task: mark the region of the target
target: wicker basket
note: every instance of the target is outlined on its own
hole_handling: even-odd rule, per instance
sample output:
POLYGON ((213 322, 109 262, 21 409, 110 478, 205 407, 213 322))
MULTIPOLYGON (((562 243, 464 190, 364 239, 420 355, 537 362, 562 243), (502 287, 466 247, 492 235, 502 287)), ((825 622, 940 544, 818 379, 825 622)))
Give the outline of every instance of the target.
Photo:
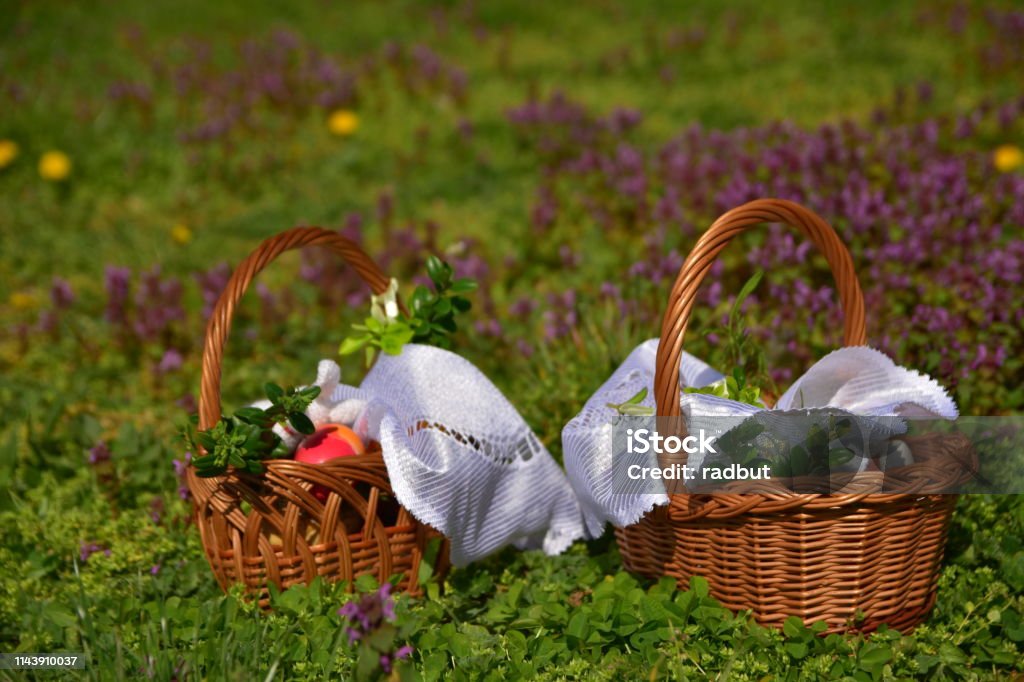
MULTIPOLYGON (((658 507, 632 526, 615 529, 626 569, 648 577, 672 576, 684 588, 694 574, 708 578, 712 595, 732 610, 749 610, 759 623, 778 627, 792 614, 808 622, 825 621, 830 632, 875 630, 882 623, 907 632, 924 619, 934 603, 939 570, 956 495, 942 494, 964 479, 963 453, 970 448, 964 439, 932 436, 906 440, 915 455, 915 464, 895 470, 859 474, 856 481, 841 494, 796 494, 767 482, 731 484, 722 495, 671 494, 669 505, 658 507)), ((655 385, 657 410, 678 432, 686 429, 680 414, 679 366, 683 340, 698 288, 716 257, 732 238, 762 222, 793 225, 824 254, 835 278, 845 315, 844 345, 865 345, 864 303, 850 255, 831 227, 816 214, 790 201, 761 198, 723 214, 700 239, 682 267, 670 295, 658 349, 655 385)))
MULTIPOLYGON (((242 582, 265 609, 269 604, 269 582, 280 588, 311 581, 319 575, 328 580, 351 580, 362 575, 374 575, 381 582, 400 575, 398 587, 418 593, 418 567, 432 539, 441 543, 434 572, 443 572, 447 567, 447 543, 437 531, 417 521, 395 498, 378 443, 369 443, 366 453, 316 465, 287 460, 266 460, 264 474, 256 475, 233 471, 216 478, 199 478, 192 466, 187 469, 187 483, 194 500, 195 517, 209 563, 222 588, 242 582), (310 491, 316 485, 328 491, 323 503, 310 491)), ((355 243, 330 230, 297 227, 266 240, 237 267, 219 298, 206 328, 199 407, 199 429, 211 428, 221 417, 220 397, 221 363, 235 308, 256 274, 283 252, 305 246, 325 246, 345 260, 375 293, 383 293, 390 281, 355 243)))

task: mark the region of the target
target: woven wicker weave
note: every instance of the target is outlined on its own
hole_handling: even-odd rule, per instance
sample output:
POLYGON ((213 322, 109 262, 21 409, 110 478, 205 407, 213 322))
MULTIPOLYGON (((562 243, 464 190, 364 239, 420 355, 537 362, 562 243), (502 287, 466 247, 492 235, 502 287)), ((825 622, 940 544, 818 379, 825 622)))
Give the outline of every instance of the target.
MULTIPOLYGON (((829 632, 875 629, 883 623, 907 632, 923 620, 932 606, 955 495, 933 494, 952 487, 963 478, 962 455, 969 447, 963 439, 931 436, 909 441, 916 463, 901 469, 861 474, 840 494, 794 494, 771 482, 732 483, 727 494, 701 495, 672 494, 668 505, 656 508, 633 526, 615 529, 626 569, 648 577, 671 576, 686 588, 692 575, 707 577, 712 595, 732 610, 748 610, 763 625, 781 626, 788 616, 797 615, 807 622, 825 621, 829 632)), ((723 214, 700 239, 680 270, 664 316, 656 367, 655 393, 658 410, 678 432, 686 430, 680 412, 678 376, 684 336, 699 286, 720 250, 735 236, 761 223, 784 223, 794 227, 811 240, 825 256, 834 276, 845 315, 844 345, 865 345, 864 301, 849 253, 830 226, 816 214, 788 200, 760 199, 723 214)))
MULTIPOLYGON (((222 589, 241 582, 266 608, 269 603, 268 583, 283 588, 321 576, 328 580, 351 580, 362 575, 375 575, 380 582, 399 574, 399 588, 418 592, 418 567, 429 542, 440 534, 420 522, 396 502, 378 443, 369 443, 366 454, 342 458, 318 466, 289 460, 266 460, 262 476, 233 471, 216 478, 198 478, 193 467, 187 469, 187 484, 193 495, 196 521, 208 559, 222 589), (329 491, 323 503, 310 492, 314 484, 329 491)), ((234 310, 256 274, 283 252, 305 246, 327 247, 346 261, 375 293, 383 293, 390 281, 357 245, 333 231, 317 228, 294 228, 266 240, 237 267, 219 298, 207 325, 203 357, 199 409, 199 429, 211 428, 221 417, 220 394, 221 364, 234 310)), ((439 551, 436 572, 447 568, 447 542, 439 551)))

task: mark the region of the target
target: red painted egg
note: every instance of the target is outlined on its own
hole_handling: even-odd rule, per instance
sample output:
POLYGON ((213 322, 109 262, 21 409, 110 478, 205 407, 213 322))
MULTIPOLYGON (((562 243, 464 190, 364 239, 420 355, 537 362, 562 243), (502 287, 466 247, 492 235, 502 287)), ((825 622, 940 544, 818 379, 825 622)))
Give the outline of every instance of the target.
POLYGON ((314 464, 319 464, 340 457, 364 454, 365 448, 361 440, 355 432, 346 426, 337 424, 325 424, 318 427, 315 432, 304 439, 298 447, 295 456, 296 461, 314 464))
MULTIPOLYGON (((325 424, 318 427, 314 433, 305 438, 296 450, 295 460, 301 462, 312 464, 320 464, 337 458, 365 454, 365 447, 361 440, 355 432, 347 426, 336 424, 325 424)), ((329 491, 323 486, 315 485, 311 492, 321 503, 326 502, 329 491)))

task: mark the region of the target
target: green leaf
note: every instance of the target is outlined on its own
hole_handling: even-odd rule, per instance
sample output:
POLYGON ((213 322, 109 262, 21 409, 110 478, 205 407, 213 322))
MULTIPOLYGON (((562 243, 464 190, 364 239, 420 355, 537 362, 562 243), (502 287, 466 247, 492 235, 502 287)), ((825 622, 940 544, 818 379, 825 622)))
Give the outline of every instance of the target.
POLYGON ((738 313, 743 303, 753 292, 756 289, 764 275, 764 271, 759 269, 743 286, 735 299, 730 314, 730 321, 734 320, 738 313))
POLYGON ((808 470, 810 459, 809 451, 802 445, 797 445, 792 449, 789 460, 789 463, 793 476, 800 476, 806 474, 808 470))
POLYGON ((565 630, 566 635, 582 640, 586 638, 589 633, 589 628, 587 620, 587 614, 582 611, 577 611, 569 620, 565 630))
POLYGON ((283 441, 279 438, 277 438, 275 443, 268 453, 268 458, 277 459, 286 459, 291 457, 292 451, 290 447, 283 441))
POLYGON ((648 388, 644 387, 633 396, 623 403, 623 405, 635 405, 640 403, 647 397, 648 393, 648 388))
POLYGON ((438 290, 443 289, 449 282, 451 274, 451 268, 438 257, 431 255, 426 262, 426 268, 428 276, 435 285, 438 290))
POLYGON ((806 643, 800 642, 789 642, 785 644, 785 648, 788 654, 796 659, 801 659, 807 656, 809 649, 806 643))
POLYGON ((284 391, 279 385, 269 382, 264 385, 265 395, 274 403, 278 402, 284 395, 284 391))
POLYGON ((264 409, 254 407, 245 407, 235 410, 234 417, 248 424, 261 424, 267 421, 267 415, 264 409))
POLYGON ((77 619, 73 613, 67 611, 54 602, 48 602, 42 611, 46 615, 47 619, 60 627, 65 628, 75 627, 78 623, 77 619))
POLYGON ((409 299, 410 308, 414 315, 418 313, 430 304, 434 295, 423 285, 418 285, 409 299))
POLYGON ((793 639, 802 638, 806 630, 805 626, 800 618, 796 616, 790 616, 783 622, 783 633, 788 637, 793 639))
POLYGON ((438 319, 431 325, 434 330, 443 333, 454 333, 457 329, 455 321, 451 315, 447 315, 438 319))
POLYGON ((943 642, 939 648, 938 654, 940 659, 944 664, 949 665, 963 664, 968 662, 968 657, 962 650, 953 644, 948 642, 943 642))
POLYGON ((391 355, 398 355, 406 344, 412 341, 414 337, 413 329, 404 323, 396 322, 387 329, 380 339, 380 346, 382 351, 391 355))
POLYGON ((829 453, 829 467, 834 469, 847 463, 854 457, 854 453, 850 450, 846 448, 833 448, 829 453))
POLYGON ((212 455, 205 455, 193 458, 192 464, 198 471, 207 470, 216 466, 216 458, 212 455))
POLYGON ((308 416, 300 412, 292 412, 288 414, 288 420, 292 427, 301 434, 308 435, 315 433, 315 426, 308 416))
POLYGON ((892 659, 893 653, 891 648, 885 645, 870 643, 870 642, 863 645, 858 655, 858 659, 862 669, 871 672, 887 663, 892 659))
POLYGON ((351 337, 347 338, 341 343, 338 351, 340 355, 348 355, 356 352, 363 348, 370 340, 370 336, 360 336, 358 337, 351 337))
POLYGON ((262 442, 262 438, 264 431, 259 426, 248 424, 244 424, 244 428, 239 430, 239 435, 244 438, 242 445, 243 448, 250 451, 260 449, 262 442))
POLYGON ((196 434, 196 440, 205 450, 210 451, 216 446, 216 440, 209 431, 201 431, 196 434))
POLYGON ((448 315, 452 310, 451 300, 448 298, 440 298, 434 306, 434 311, 435 315, 448 315))
POLYGON ((452 282, 449 291, 454 294, 466 294, 471 293, 477 290, 478 286, 477 282, 468 278, 461 278, 452 282))

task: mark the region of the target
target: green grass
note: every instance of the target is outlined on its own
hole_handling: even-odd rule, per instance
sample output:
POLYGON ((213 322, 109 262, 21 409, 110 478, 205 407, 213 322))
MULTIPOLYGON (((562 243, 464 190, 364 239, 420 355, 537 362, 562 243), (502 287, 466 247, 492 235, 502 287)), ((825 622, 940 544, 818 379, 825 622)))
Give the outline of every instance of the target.
MULTIPOLYGON (((394 192, 397 223, 437 221, 441 249, 474 237, 496 273, 487 285, 500 312, 516 296, 595 286, 608 277, 624 280, 631 259, 582 220, 564 235, 592 255, 577 272, 562 272, 555 257, 515 269, 500 266, 506 255, 530 254, 529 209, 541 178, 538 158, 519 143, 504 114, 534 94, 560 90, 599 113, 630 106, 645 113, 635 139, 649 145, 666 141, 694 122, 721 130, 785 119, 810 127, 847 118, 864 121, 900 89, 930 80, 936 92, 925 113, 955 114, 983 99, 1019 96, 1020 76, 986 77, 974 56, 987 35, 975 20, 962 40, 916 18, 924 3, 699 2, 485 3, 468 19, 458 3, 440 3, 448 28, 437 31, 432 7, 418 2, 276 3, 142 2, 70 4, 48 1, 0 3, 0 92, 15 83, 26 92, 20 103, 0 95, 0 138, 18 142, 20 156, 0 173, 0 555, 0 651, 88 650, 91 679, 133 679, 149 666, 163 680, 181 663, 196 679, 318 678, 352 673, 352 652, 337 643, 339 590, 327 585, 287 593, 269 618, 217 588, 179 500, 170 461, 182 453, 180 396, 198 390, 202 305, 190 273, 242 258, 261 239, 298 222, 339 226, 352 210, 372 215, 378 194, 394 192), (469 100, 463 105, 443 93, 408 94, 388 75, 360 90, 358 133, 345 141, 329 136, 322 111, 283 115, 263 112, 267 130, 243 134, 233 150, 193 166, 176 138, 181 121, 169 81, 156 82, 152 120, 111 103, 106 89, 118 77, 148 78, 147 58, 181 63, 189 36, 210 42, 217 62, 231 66, 241 40, 265 40, 275 28, 293 28, 305 43, 354 63, 391 42, 426 43, 469 75, 469 100), (176 328, 174 343, 187 352, 184 370, 160 378, 151 371, 164 345, 118 343, 102 318, 104 267, 108 264, 161 268, 186 280, 187 320, 176 328), (27 349, 6 328, 35 321, 54 275, 70 280, 79 298, 54 335, 34 331, 27 349), (69 183, 56 187, 38 179, 37 156, 51 147, 65 151, 75 163, 69 183), (100 439, 111 441, 115 457, 109 470, 89 468, 85 452, 100 439), (669 51, 669 33, 675 27, 707 29, 701 45, 669 51), (100 541, 112 550, 76 567, 79 544, 100 541), (191 227, 196 239, 181 247, 169 235, 179 222, 191 227), (161 525, 148 519, 153 498, 166 501, 161 525), (461 142, 456 129, 463 118, 475 127, 472 140, 461 142), (139 47, 128 38, 133 26, 141 30, 139 47), (14 305, 25 294, 36 303, 14 305)), ((398 606, 421 673, 463 679, 545 678, 814 679, 818 678, 1003 677, 1020 670, 1024 581, 1024 506, 1016 499, 974 498, 960 501, 934 616, 912 635, 817 639, 795 624, 780 635, 728 613, 701 593, 636 582, 624 573, 611 535, 555 558, 508 551, 450 575, 444 594, 398 606)), ((658 330, 595 304, 584 309, 579 343, 551 344, 524 358, 507 342, 467 333, 461 349, 503 389, 558 458, 561 428, 634 346, 658 330)), ((288 257, 265 274, 274 291, 291 291, 294 314, 263 326, 248 303, 225 360, 225 403, 235 405, 255 394, 266 379, 289 385, 307 380, 320 357, 332 357, 349 321, 360 315, 318 305, 315 290, 297 281, 297 258, 288 257)), ((365 237, 375 254, 389 246, 378 222, 369 219, 365 237)), ((360 367, 347 362, 345 380, 357 382, 360 367)), ((992 408, 982 399, 967 410, 992 408)))

